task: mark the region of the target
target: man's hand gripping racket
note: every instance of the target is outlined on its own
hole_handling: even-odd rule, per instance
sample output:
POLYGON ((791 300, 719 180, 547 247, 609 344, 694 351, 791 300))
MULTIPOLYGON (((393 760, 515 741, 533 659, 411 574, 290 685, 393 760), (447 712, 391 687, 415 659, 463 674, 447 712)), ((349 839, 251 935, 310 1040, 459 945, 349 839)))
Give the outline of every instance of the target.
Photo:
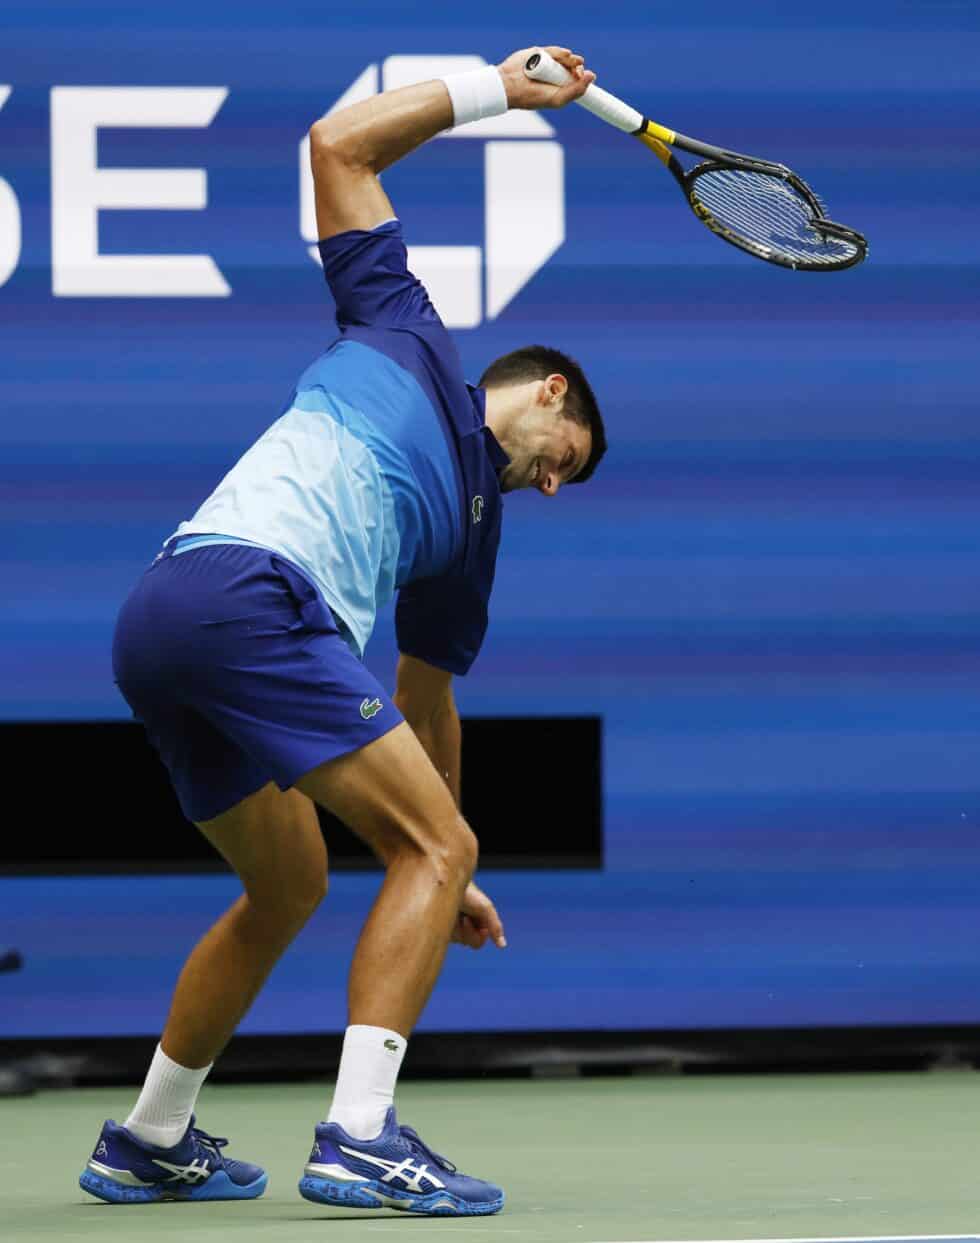
MULTIPOLYGON (((806 183, 786 166, 718 148, 680 134, 653 121, 618 98, 591 83, 595 75, 582 71, 582 60, 559 48, 562 64, 544 48, 536 48, 525 54, 523 70, 528 79, 561 88, 561 93, 546 102, 531 104, 512 101, 511 107, 560 106, 572 99, 608 124, 635 137, 656 154, 672 174, 698 218, 716 235, 754 256, 775 264, 803 271, 833 271, 857 265, 867 256, 867 241, 859 232, 826 219, 824 206, 806 183), (670 148, 676 147, 703 159, 687 172, 670 148)), ((510 67, 511 58, 500 67, 502 73, 510 67)))

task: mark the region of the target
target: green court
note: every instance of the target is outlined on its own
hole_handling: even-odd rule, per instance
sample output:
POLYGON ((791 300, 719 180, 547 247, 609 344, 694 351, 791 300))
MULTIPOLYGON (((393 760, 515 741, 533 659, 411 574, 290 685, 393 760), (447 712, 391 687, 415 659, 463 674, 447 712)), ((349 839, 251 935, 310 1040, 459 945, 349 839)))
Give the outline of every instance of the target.
POLYGON ((68 1241, 173 1237, 191 1243, 230 1238, 260 1238, 268 1243, 345 1242, 382 1235, 475 1237, 546 1243, 613 1243, 655 1240, 820 1239, 967 1236, 980 1231, 977 1143, 980 1077, 966 1070, 925 1073, 705 1077, 659 1076, 541 1080, 406 1082, 398 1090, 399 1115, 466 1171, 502 1183, 509 1202, 496 1218, 450 1219, 320 1208, 299 1198, 295 1188, 310 1147, 313 1121, 327 1108, 328 1083, 205 1087, 199 1105, 200 1122, 211 1133, 232 1137, 230 1154, 260 1162, 271 1174, 266 1196, 256 1202, 109 1206, 80 1192, 76 1181, 105 1117, 124 1118, 135 1096, 135 1088, 80 1089, 3 1102, 1 1238, 7 1243, 40 1238, 68 1241))

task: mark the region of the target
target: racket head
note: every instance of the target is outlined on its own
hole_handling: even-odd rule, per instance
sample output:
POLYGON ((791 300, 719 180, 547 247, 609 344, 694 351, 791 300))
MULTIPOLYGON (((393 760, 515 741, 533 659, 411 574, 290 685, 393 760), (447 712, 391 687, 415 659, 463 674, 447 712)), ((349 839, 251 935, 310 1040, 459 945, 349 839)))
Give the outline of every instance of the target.
POLYGON ((801 271, 837 271, 860 264, 867 255, 867 241, 858 231, 826 219, 824 206, 802 179, 783 165, 743 158, 738 161, 707 159, 683 174, 683 189, 690 205, 701 222, 723 240, 767 262, 801 271))

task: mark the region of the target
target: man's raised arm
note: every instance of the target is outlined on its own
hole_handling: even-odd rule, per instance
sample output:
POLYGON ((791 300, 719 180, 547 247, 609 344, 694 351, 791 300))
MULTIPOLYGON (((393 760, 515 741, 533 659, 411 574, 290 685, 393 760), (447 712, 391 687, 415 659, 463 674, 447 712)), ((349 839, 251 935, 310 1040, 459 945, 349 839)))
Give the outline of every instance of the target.
POLYGON ((371 229, 396 214, 376 175, 443 130, 485 116, 498 115, 510 108, 560 107, 583 94, 596 75, 584 70, 583 58, 564 48, 548 47, 550 54, 577 76, 562 88, 529 80, 523 74, 523 64, 532 49, 516 52, 499 66, 462 73, 386 92, 320 119, 309 130, 318 233, 321 240, 350 229, 371 229))

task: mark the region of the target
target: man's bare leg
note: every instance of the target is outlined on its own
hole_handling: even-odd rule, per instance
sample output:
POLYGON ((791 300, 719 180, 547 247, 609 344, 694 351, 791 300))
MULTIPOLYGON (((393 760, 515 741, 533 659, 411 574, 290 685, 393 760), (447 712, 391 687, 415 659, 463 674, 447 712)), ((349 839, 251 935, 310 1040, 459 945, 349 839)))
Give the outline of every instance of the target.
POLYGON ((477 840, 460 815, 452 796, 410 727, 403 723, 366 747, 320 766, 296 783, 301 790, 340 817, 386 863, 386 877, 357 944, 349 980, 349 1023, 391 1029, 406 1038, 416 1023, 439 974, 460 909, 462 897, 476 867, 477 840))
POLYGON ((410 727, 404 723, 354 754, 321 766, 298 783, 304 791, 342 817, 352 829, 370 843, 386 864, 387 874, 356 948, 349 985, 351 1025, 347 1028, 335 1092, 326 1122, 316 1127, 314 1147, 298 1188, 304 1197, 318 1203, 373 1209, 383 1205, 458 1216, 498 1212, 505 1199, 499 1186, 464 1175, 440 1159, 407 1129, 399 1126, 392 1108, 397 1076, 407 1037, 430 994, 461 911, 473 911, 501 945, 504 933, 489 901, 468 888, 477 857, 475 838, 459 814, 452 795, 410 727))
POLYGON ((208 1069, 234 1031, 278 958, 308 919, 325 892, 326 854, 311 798, 338 814, 383 859, 388 872, 355 951, 349 986, 350 1024, 399 1035, 400 1052, 434 985, 476 860, 476 841, 409 725, 401 725, 362 749, 319 766, 284 794, 271 784, 217 818, 199 826, 240 876, 245 892, 200 941, 180 974, 160 1049, 128 1126, 150 1143, 176 1142, 208 1069))
POLYGON ((327 855, 314 806, 295 789, 284 793, 271 783, 221 816, 197 826, 239 875, 245 891, 196 945, 179 977, 161 1044, 171 1059, 189 1068, 213 1062, 232 1035, 276 962, 310 917, 327 890, 327 855))
POLYGON ((299 932, 326 892, 326 852, 313 803, 298 791, 281 792, 272 783, 217 818, 197 825, 240 876, 245 891, 195 946, 178 979, 166 1027, 139 1099, 125 1125, 140 1138, 163 1148, 179 1142, 208 1069, 228 1041, 279 957, 299 932))

